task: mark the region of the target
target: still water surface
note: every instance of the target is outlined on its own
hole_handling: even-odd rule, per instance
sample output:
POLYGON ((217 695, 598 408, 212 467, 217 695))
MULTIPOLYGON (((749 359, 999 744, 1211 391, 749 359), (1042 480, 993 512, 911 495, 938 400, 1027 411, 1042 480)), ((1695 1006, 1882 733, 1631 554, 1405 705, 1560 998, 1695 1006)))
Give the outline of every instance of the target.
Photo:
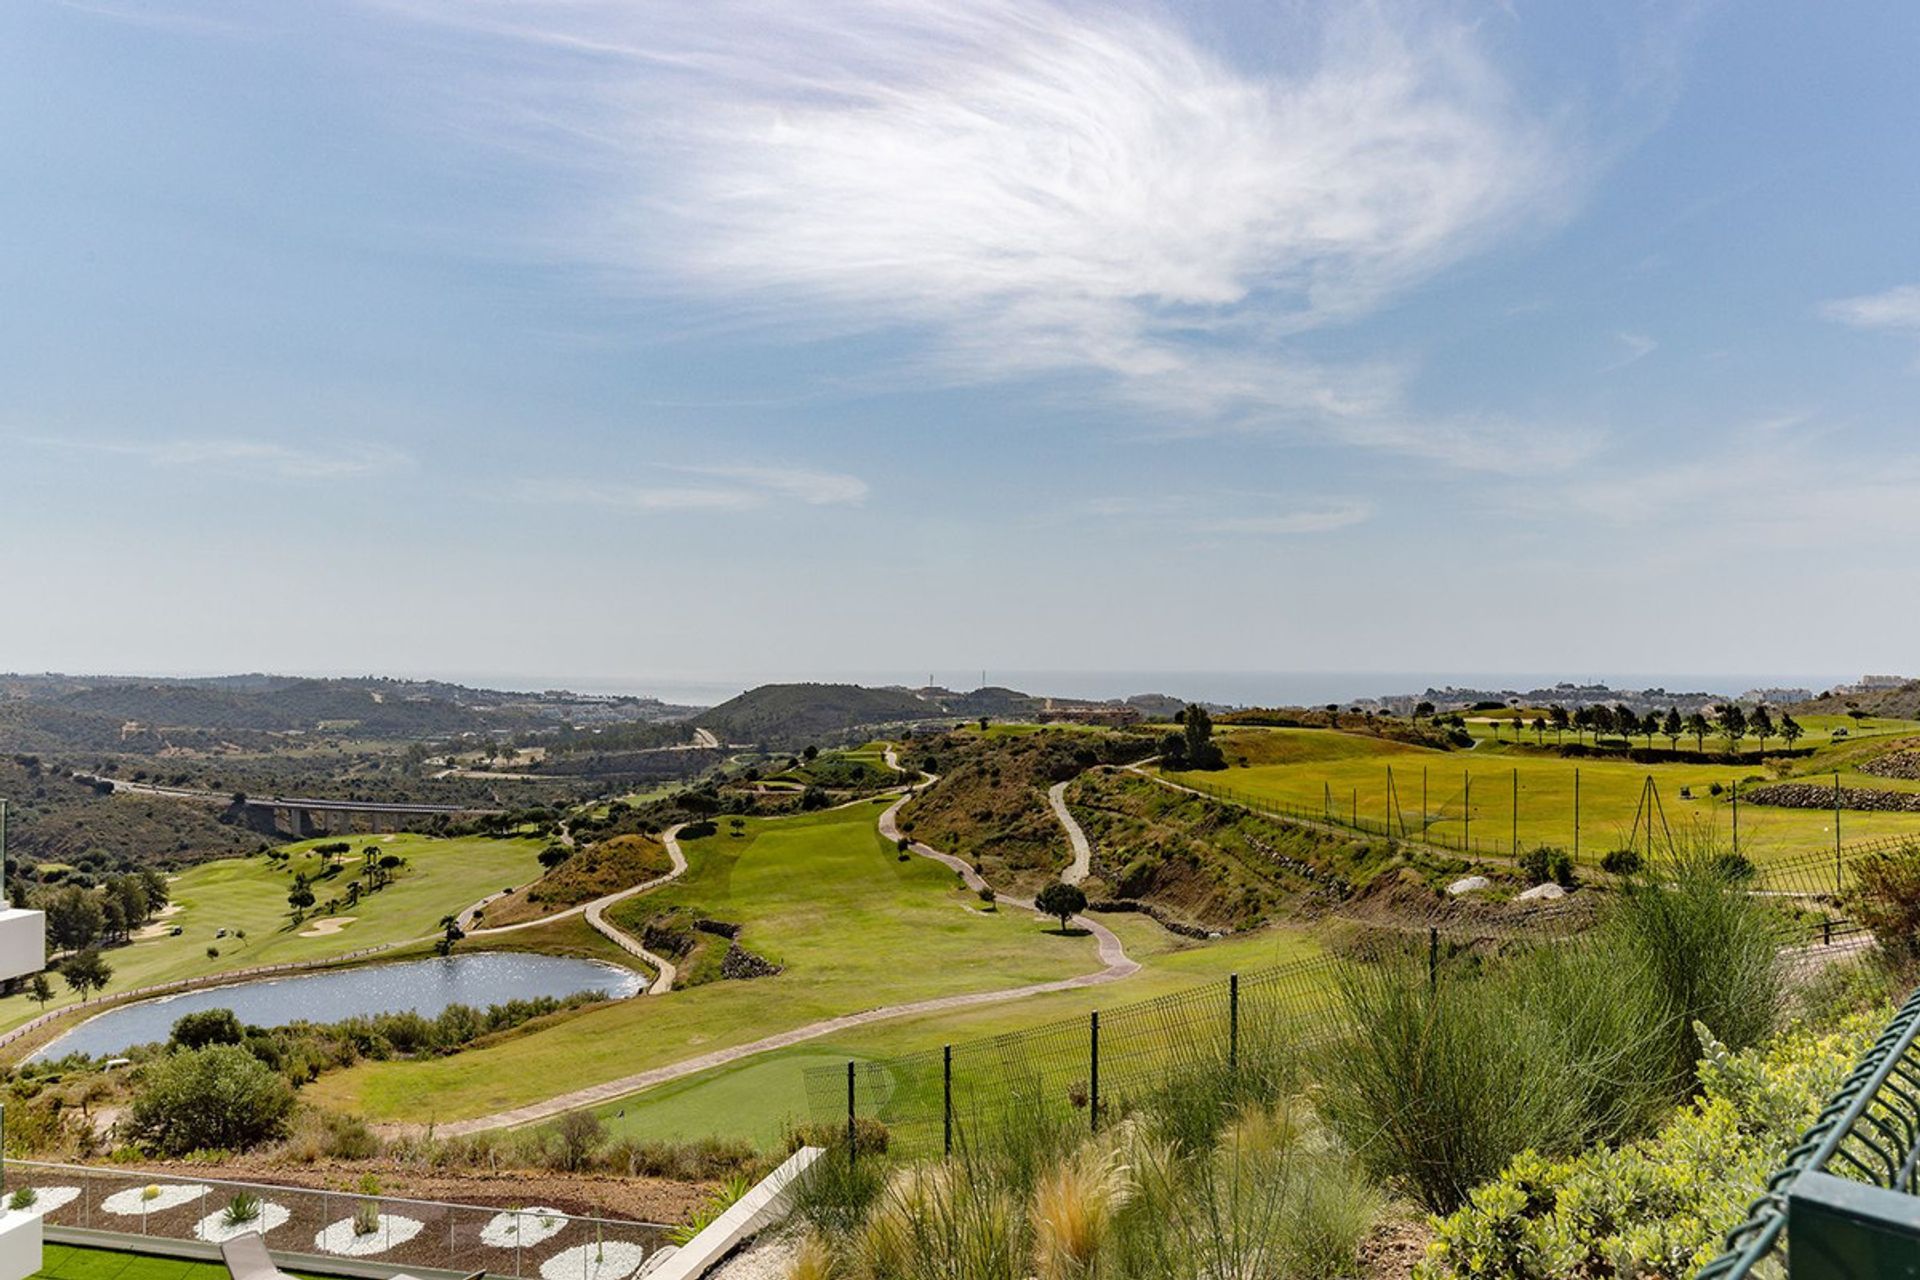
POLYGON ((430 1016, 455 1003, 477 1007, 540 996, 563 997, 587 990, 624 998, 640 990, 644 981, 633 972, 595 961, 517 952, 488 952, 243 981, 229 986, 160 997, 112 1009, 86 1021, 33 1055, 33 1059, 51 1059, 78 1052, 98 1057, 118 1054, 137 1044, 166 1040, 173 1022, 184 1014, 215 1008, 231 1008, 243 1023, 277 1027, 293 1021, 332 1022, 358 1015, 413 1010, 430 1016))

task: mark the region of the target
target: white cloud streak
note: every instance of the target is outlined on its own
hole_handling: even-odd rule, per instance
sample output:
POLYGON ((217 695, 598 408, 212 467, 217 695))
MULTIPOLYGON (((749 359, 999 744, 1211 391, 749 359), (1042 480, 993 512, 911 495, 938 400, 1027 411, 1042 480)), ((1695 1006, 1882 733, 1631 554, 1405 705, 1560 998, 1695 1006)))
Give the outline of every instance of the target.
POLYGON ((870 490, 864 481, 852 475, 810 469, 751 466, 683 466, 661 465, 658 469, 723 483, 656 484, 595 481, 538 480, 519 487, 519 495, 526 500, 554 504, 589 504, 647 512, 744 512, 760 509, 782 500, 813 506, 860 505, 870 490))
POLYGON ((1887 331, 1920 337, 1920 285, 1905 285, 1892 288, 1880 293, 1832 300, 1821 305, 1820 312, 1824 318, 1858 328, 1887 331))
POLYGON ((345 441, 319 446, 302 446, 255 438, 225 437, 141 441, 39 436, 24 436, 21 442, 41 447, 140 460, 159 467, 266 474, 285 479, 327 480, 404 470, 412 465, 412 457, 403 451, 381 443, 345 441))
MULTIPOLYGON (((1430 420, 1406 407, 1401 368, 1324 364, 1303 353, 1301 335, 1365 314, 1506 233, 1559 211, 1577 146, 1517 100, 1465 20, 1391 3, 1329 6, 1325 17, 1302 12, 1289 48, 1238 60, 1205 45, 1167 9, 1036 0, 826 0, 783 6, 735 0, 628 5, 389 2, 386 7, 500 42, 521 59, 515 135, 586 174, 589 213, 561 237, 567 251, 805 334, 888 328, 924 336, 926 375, 964 382, 1076 374, 1179 431, 1274 430, 1484 469, 1554 468, 1587 455, 1593 440, 1580 430, 1461 416, 1430 420)), ((497 103, 500 84, 472 86, 497 103)))
POLYGON ((1325 533, 1358 525, 1370 519, 1374 511, 1372 504, 1365 502, 1341 502, 1320 507, 1281 513, 1230 517, 1202 521, 1195 526, 1198 532, 1289 536, 1325 533))

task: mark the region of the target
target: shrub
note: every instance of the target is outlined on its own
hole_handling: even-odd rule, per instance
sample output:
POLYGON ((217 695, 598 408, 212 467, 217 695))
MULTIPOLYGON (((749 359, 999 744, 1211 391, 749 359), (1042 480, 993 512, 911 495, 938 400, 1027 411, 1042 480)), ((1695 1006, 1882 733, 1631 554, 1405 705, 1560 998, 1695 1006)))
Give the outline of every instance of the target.
POLYGON ((1603 855, 1600 863, 1602 870, 1610 874, 1623 877, 1637 874, 1642 869, 1643 861, 1639 851, 1629 848, 1620 848, 1609 851, 1603 855))
POLYGON ((15 1190, 8 1199, 8 1205, 10 1209, 17 1211, 29 1209, 38 1201, 38 1193, 33 1187, 20 1187, 15 1190))
POLYGON ((1499 998, 1468 973, 1445 970, 1431 986, 1414 964, 1355 965, 1342 969, 1337 984, 1349 1027, 1322 1058, 1327 1117, 1377 1177, 1402 1180, 1422 1204, 1442 1213, 1458 1206, 1472 1187, 1490 1177, 1524 1148, 1565 1150, 1583 1129, 1580 1097, 1558 1085, 1562 1059, 1545 1019, 1499 998))
POLYGON ((1664 1006, 1665 1059, 1676 1099, 1691 1088, 1696 1047, 1692 1027, 1697 1020, 1736 1051, 1758 1043, 1776 1024, 1785 1004, 1785 987, 1777 955, 1786 938, 1782 920, 1771 903, 1746 893, 1737 878, 1728 876, 1724 857, 1709 850, 1690 850, 1676 858, 1666 874, 1654 882, 1629 882, 1601 930, 1638 961, 1664 1006))
POLYGON ((188 1049, 197 1049, 213 1044, 240 1044, 244 1038, 244 1031, 235 1013, 231 1009, 217 1008, 183 1015, 173 1023, 170 1035, 170 1044, 188 1049))
POLYGON ((1845 908, 1874 935, 1881 956, 1897 974, 1910 974, 1920 967, 1920 846, 1905 844, 1896 850, 1871 854, 1854 864, 1855 886, 1844 895, 1845 908))
POLYGON ((131 1138, 164 1156, 181 1156, 203 1149, 238 1151, 284 1134, 294 1102, 292 1089, 285 1079, 241 1047, 217 1043, 201 1049, 175 1052, 146 1068, 146 1079, 131 1103, 126 1121, 131 1138))
POLYGON ((246 1191, 239 1191, 234 1194, 222 1214, 222 1222, 229 1227, 239 1227, 257 1220, 261 1214, 261 1202, 258 1196, 246 1191))
POLYGON ((1614 1275, 1670 1280, 1692 1275, 1717 1252, 1724 1232, 1743 1219, 1749 1205, 1889 1015, 1884 1008, 1847 1019, 1836 1032, 1800 1028, 1764 1046, 1732 1055, 1708 1042, 1700 1071, 1702 1094, 1652 1137, 1619 1148, 1595 1147, 1565 1161, 1525 1152, 1490 1183, 1473 1191, 1468 1205, 1438 1222, 1427 1260, 1416 1269, 1418 1280, 1456 1280, 1578 1275, 1614 1275))
POLYGON ((592 1154, 605 1140, 605 1124, 593 1112, 577 1110, 565 1113, 553 1126, 552 1134, 559 1152, 561 1167, 568 1171, 577 1171, 584 1167, 592 1154))

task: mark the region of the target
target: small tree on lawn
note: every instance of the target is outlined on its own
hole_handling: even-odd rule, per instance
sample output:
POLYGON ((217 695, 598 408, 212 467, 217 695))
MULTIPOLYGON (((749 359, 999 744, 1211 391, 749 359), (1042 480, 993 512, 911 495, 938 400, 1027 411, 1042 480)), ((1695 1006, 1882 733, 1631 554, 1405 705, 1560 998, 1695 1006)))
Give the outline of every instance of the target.
POLYGON ((1697 750, 1704 753, 1704 740, 1712 731, 1712 727, 1705 715, 1698 711, 1694 711, 1688 716, 1686 722, 1686 732, 1690 735, 1695 737, 1697 750))
POLYGON ((1785 742, 1788 750, 1792 749, 1795 742, 1804 735, 1804 729, 1789 713, 1783 712, 1779 725, 1779 733, 1785 742))
POLYGON ((459 926, 457 918, 450 914, 443 917, 440 923, 444 933, 435 945, 436 954, 444 957, 450 955, 456 943, 466 936, 459 926))
POLYGON ((1737 753, 1740 744, 1749 732, 1748 720, 1743 710, 1737 703, 1730 702, 1721 708, 1718 714, 1718 731, 1727 743, 1729 751, 1737 753))
POLYGON ((1087 905, 1086 895, 1079 887, 1061 882, 1053 882, 1042 889, 1036 899, 1036 906, 1042 913, 1060 919, 1062 932, 1067 928, 1073 916, 1084 910, 1087 905))
POLYGON ((91 994, 102 990, 111 979, 113 971, 96 948, 88 947, 76 953, 65 961, 60 970, 68 986, 85 1002, 91 994))
POLYGON ((294 883, 288 894, 287 899, 297 922, 316 901, 315 896, 304 873, 297 873, 294 883))
POLYGON ((1757 706, 1748 722, 1749 729, 1759 741, 1759 750, 1764 753, 1768 739, 1776 735, 1777 729, 1769 711, 1765 705, 1757 706))
POLYGON ((1189 767, 1201 770, 1210 770, 1224 767, 1224 757, 1219 747, 1212 741, 1213 726, 1209 713, 1200 704, 1191 704, 1186 708, 1182 723, 1185 754, 1189 767))
POLYGON ((1669 739, 1671 749, 1677 749, 1677 744, 1685 731, 1685 725, 1677 709, 1670 706, 1662 722, 1661 733, 1669 739))
POLYGON ((44 1010, 45 1005, 54 997, 54 990, 45 972, 34 974, 30 981, 28 991, 31 998, 44 1010))

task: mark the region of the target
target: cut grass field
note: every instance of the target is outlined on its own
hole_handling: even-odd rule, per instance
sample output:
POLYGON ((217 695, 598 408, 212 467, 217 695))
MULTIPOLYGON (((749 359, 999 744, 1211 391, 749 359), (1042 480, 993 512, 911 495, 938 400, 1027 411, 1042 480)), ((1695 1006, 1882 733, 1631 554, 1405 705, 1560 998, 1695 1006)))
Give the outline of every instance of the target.
POLYGON ((793 1124, 810 1120, 804 1078, 809 1068, 878 1060, 991 1037, 1179 991, 1207 981, 1323 954, 1317 942, 1299 930, 1282 928, 1204 943, 1178 938, 1144 916, 1117 914, 1101 917, 1143 965, 1141 973, 1116 985, 1049 993, 1007 1003, 900 1018, 758 1056, 659 1087, 596 1109, 612 1135, 643 1139, 689 1140, 710 1135, 770 1146, 780 1141, 793 1124))
MULTIPOLYGON (((1446 752, 1322 729, 1240 730, 1221 739, 1229 759, 1248 758, 1248 766, 1195 774, 1168 773, 1169 779, 1290 805, 1317 817, 1329 805, 1340 821, 1358 817, 1378 829, 1394 813, 1388 790, 1388 768, 1407 830, 1416 837, 1421 830, 1422 773, 1425 769, 1430 832, 1437 841, 1453 846, 1468 837, 1478 852, 1505 856, 1514 850, 1515 776, 1518 780, 1518 847, 1523 850, 1543 845, 1573 848, 1575 774, 1580 780, 1580 854, 1594 858, 1627 842, 1647 778, 1653 778, 1669 825, 1677 831, 1699 825, 1727 844, 1732 835, 1731 783, 1773 777, 1763 766, 1684 762, 1653 764, 1594 758, 1570 759, 1484 742, 1476 750, 1446 752)), ((1832 848, 1832 812, 1740 805, 1740 851, 1762 859, 1832 848)), ((1850 841, 1920 833, 1920 814, 1842 811, 1842 837, 1850 841)), ((1832 758, 1846 761, 1842 784, 1901 790, 1901 785, 1853 770, 1858 758, 1843 742, 1832 758)), ((1827 747, 1795 765, 1796 775, 1825 782, 1833 775, 1820 771, 1827 747)))
POLYGON ((685 877, 644 900, 648 906, 687 905, 703 915, 743 924, 742 945, 786 967, 780 975, 748 981, 722 981, 602 1008, 506 1043, 433 1060, 366 1062, 310 1085, 306 1094, 335 1108, 359 1112, 376 1121, 442 1121, 483 1116, 835 1016, 889 1004, 1052 981, 1100 968, 1092 939, 1062 936, 1025 911, 981 912, 977 897, 960 889, 952 872, 923 858, 900 859, 874 828, 880 804, 860 804, 806 816, 749 821, 737 838, 726 827, 712 837, 682 842, 691 867, 685 877))
MULTIPOLYGON (((142 986, 279 963, 315 960, 436 933, 440 919, 503 887, 537 876, 539 841, 474 837, 446 839, 406 834, 356 838, 345 866, 334 879, 320 879, 326 859, 311 850, 327 838, 284 846, 292 856, 278 866, 263 856, 215 861, 186 869, 171 880, 168 890, 178 909, 157 923, 182 930, 111 948, 104 953, 114 975, 103 994, 108 997, 142 986), (327 899, 344 896, 365 844, 406 859, 406 864, 386 887, 364 896, 351 908, 340 906, 336 914, 355 918, 334 932, 301 937, 310 924, 293 925, 286 898, 296 873, 305 871, 318 901, 308 921, 324 916, 327 899)), ((26 995, 0 999, 0 1030, 25 1022, 42 1012, 26 995)), ((51 981, 58 995, 48 1010, 79 1003, 57 976, 51 981)))

